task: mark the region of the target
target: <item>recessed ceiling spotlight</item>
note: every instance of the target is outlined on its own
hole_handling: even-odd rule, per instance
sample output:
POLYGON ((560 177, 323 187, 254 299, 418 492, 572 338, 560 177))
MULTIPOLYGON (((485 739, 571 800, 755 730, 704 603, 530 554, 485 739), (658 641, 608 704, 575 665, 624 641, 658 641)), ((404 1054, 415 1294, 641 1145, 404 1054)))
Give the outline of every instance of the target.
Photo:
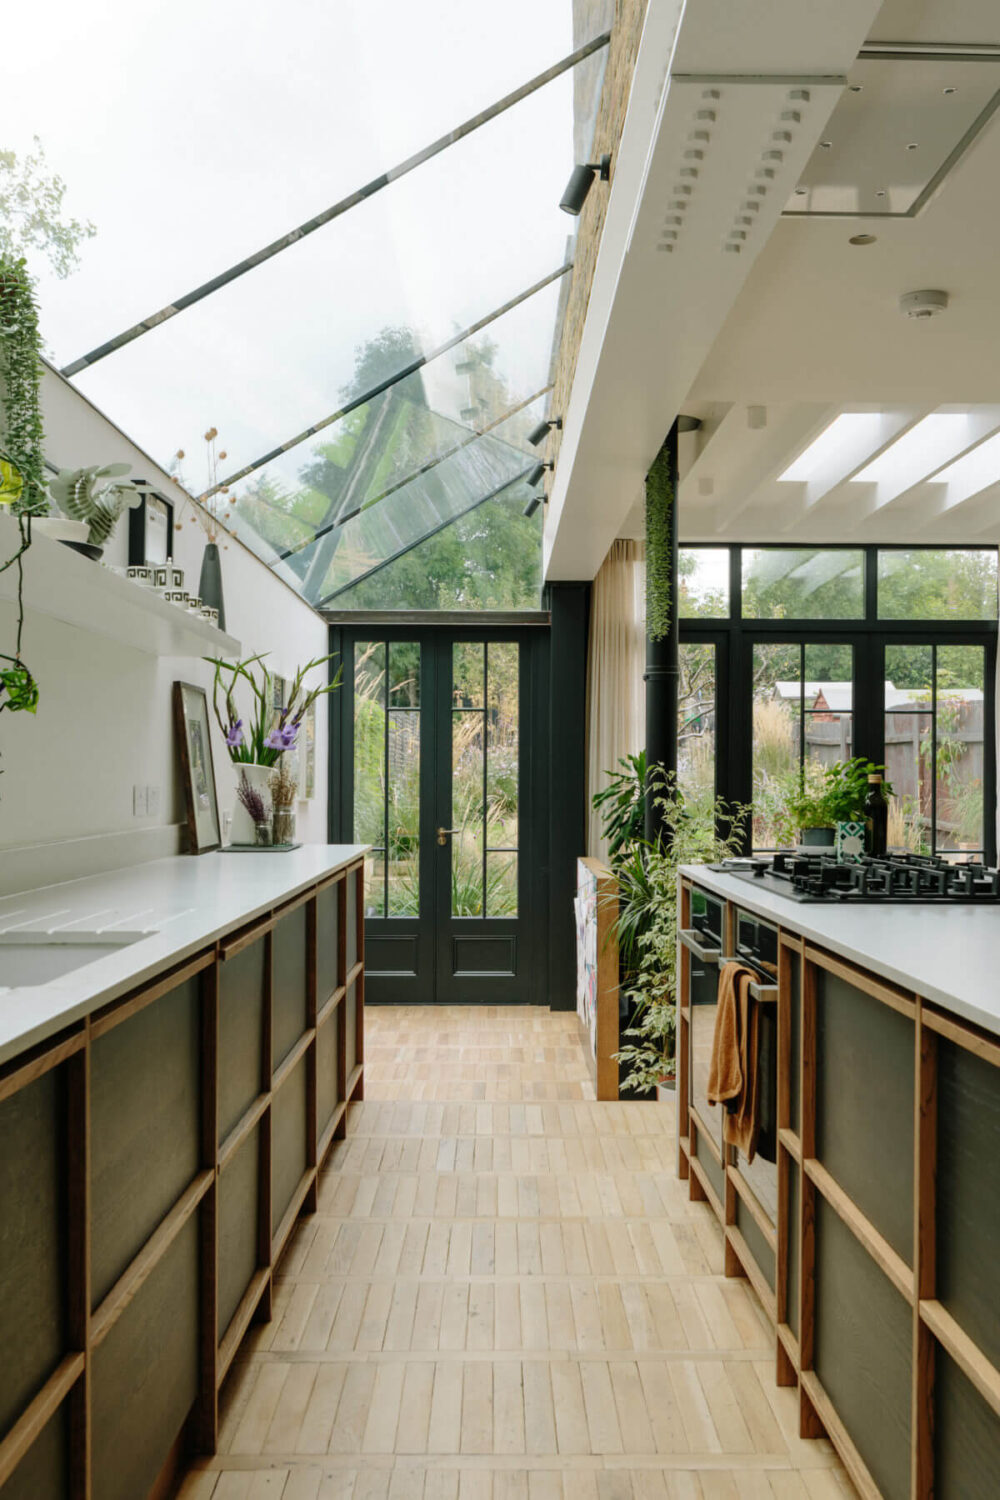
POLYGON ((830 140, 825 140, 820 142, 821 149, 827 150, 831 149, 833 144, 830 140))
POLYGON ((800 187, 800 188, 795 189, 795 196, 805 196, 808 189, 800 187))
POLYGON ((859 85, 855 84, 849 86, 850 91, 855 93, 859 93, 863 91, 863 85, 859 85))
POLYGON ((918 143, 915 142, 911 142, 906 145, 906 151, 914 151, 918 149, 918 143))
POLYGON ((947 86, 942 89, 942 93, 945 95, 953 95, 958 91, 956 86, 947 86))
POLYGON ((875 196, 879 198, 886 198, 886 190, 882 189, 883 190, 876 190, 875 196))
POLYGON ((857 246, 864 246, 876 243, 876 235, 862 233, 849 238, 849 244, 857 246))

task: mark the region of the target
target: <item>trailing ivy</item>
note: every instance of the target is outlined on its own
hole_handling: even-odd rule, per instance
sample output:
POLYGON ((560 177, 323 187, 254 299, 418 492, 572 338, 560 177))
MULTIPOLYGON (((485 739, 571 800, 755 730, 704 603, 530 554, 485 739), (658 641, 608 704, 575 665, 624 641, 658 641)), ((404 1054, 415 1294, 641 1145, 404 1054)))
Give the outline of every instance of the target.
POLYGON ((5 456, 17 467, 23 488, 15 507, 19 511, 44 512, 47 508, 44 438, 40 401, 41 367, 37 308, 25 260, 0 255, 0 402, 2 406, 2 446, 5 456))
POLYGON ((37 683, 21 655, 24 620, 23 579, 24 556, 31 544, 31 516, 47 510, 43 428, 40 405, 41 365, 37 310, 25 260, 0 255, 0 503, 10 506, 17 518, 19 540, 14 552, 0 563, 0 573, 14 566, 17 571, 17 621, 13 653, 0 650, 0 710, 36 712, 39 693, 37 683))
POLYGON ((646 541, 646 633, 651 641, 661 641, 669 635, 672 622, 670 523, 674 497, 667 446, 663 446, 647 475, 645 487, 646 541))

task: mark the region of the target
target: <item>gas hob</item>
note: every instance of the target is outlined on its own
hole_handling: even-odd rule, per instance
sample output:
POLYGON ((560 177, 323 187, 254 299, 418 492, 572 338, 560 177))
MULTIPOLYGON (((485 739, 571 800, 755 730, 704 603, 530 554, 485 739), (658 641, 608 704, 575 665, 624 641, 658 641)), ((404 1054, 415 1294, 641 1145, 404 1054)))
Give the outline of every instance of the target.
POLYGON ((838 863, 831 855, 793 852, 764 857, 729 860, 709 867, 796 902, 960 903, 1000 903, 1000 871, 978 863, 951 863, 941 857, 910 854, 890 854, 881 858, 867 857, 858 862, 838 863))

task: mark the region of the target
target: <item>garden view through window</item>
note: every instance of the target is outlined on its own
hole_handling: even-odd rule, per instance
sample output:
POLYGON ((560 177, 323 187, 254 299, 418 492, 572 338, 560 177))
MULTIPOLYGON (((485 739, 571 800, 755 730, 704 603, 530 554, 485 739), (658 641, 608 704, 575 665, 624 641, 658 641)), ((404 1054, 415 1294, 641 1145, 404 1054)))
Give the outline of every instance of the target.
POLYGON ((681 647, 678 732, 678 778, 689 803, 704 808, 715 791, 731 795, 715 773, 723 764, 751 807, 752 847, 761 851, 792 847, 799 837, 789 806, 797 794, 819 790, 826 768, 858 755, 885 765, 890 787, 889 844, 899 850, 981 860, 992 844, 984 812, 993 777, 992 673, 997 619, 997 551, 993 549, 711 547, 680 548, 681 647), (733 681, 727 706, 750 702, 747 728, 717 700, 718 662, 725 651, 733 681), (857 702, 858 682, 863 680, 874 703, 857 702), (739 579, 739 592, 730 598, 730 579, 739 579))

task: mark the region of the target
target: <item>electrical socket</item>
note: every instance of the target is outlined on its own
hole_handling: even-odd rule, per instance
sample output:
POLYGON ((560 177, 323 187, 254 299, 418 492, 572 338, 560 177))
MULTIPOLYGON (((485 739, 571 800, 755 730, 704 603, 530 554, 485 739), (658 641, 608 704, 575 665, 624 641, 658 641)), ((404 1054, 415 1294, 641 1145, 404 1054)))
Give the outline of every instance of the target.
POLYGON ((146 788, 146 814, 151 817, 158 816, 160 811, 160 789, 158 785, 148 785, 146 788))
POLYGON ((147 814, 148 800, 148 787, 135 784, 133 787, 133 816, 138 817, 145 817, 147 814))

